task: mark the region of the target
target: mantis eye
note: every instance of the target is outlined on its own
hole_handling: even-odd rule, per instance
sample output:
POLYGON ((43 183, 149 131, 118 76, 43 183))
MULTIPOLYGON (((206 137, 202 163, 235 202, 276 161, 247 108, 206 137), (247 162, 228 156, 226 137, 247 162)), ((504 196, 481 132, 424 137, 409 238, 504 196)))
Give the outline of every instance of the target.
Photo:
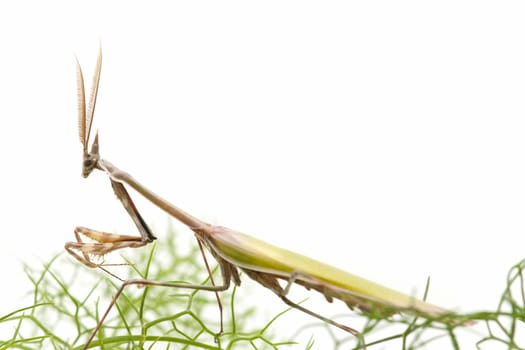
POLYGON ((88 177, 93 170, 96 166, 97 165, 98 157, 93 156, 92 154, 89 154, 85 156, 85 157, 82 164, 82 175, 84 178, 88 177))

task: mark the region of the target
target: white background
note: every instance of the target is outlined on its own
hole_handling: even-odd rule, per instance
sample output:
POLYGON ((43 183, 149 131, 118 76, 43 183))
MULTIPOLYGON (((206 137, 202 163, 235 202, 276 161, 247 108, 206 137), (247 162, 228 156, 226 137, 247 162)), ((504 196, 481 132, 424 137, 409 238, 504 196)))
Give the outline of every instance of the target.
MULTIPOLYGON (((20 296, 29 289, 19 261, 45 261, 73 239, 73 228, 78 225, 132 234, 134 227, 114 197, 106 180, 100 173, 85 180, 80 177, 81 148, 77 135, 75 54, 83 66, 87 85, 90 81, 100 40, 105 53, 94 127, 100 129, 101 154, 158 193, 198 217, 255 235, 259 238, 327 262, 405 292, 422 291, 427 276, 432 276, 430 301, 461 312, 494 308, 505 283, 507 269, 524 257, 525 205, 525 12, 521 2, 439 2, 432 5, 419 2, 180 2, 94 2, 20 2, 0 5, 0 133, 1 275, 15 287, 3 288, 0 315, 24 304, 20 296)), ((139 201, 146 220, 161 228, 167 220, 165 214, 139 201)))

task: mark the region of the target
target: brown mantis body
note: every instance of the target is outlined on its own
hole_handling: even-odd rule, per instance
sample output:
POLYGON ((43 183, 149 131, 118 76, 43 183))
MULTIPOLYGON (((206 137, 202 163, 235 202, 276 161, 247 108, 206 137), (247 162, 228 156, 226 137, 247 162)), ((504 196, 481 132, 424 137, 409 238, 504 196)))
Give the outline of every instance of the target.
POLYGON ((89 176, 94 169, 101 170, 108 175, 114 192, 138 228, 140 236, 135 236, 112 234, 80 227, 75 228, 76 241, 65 243, 65 249, 80 262, 92 268, 97 267, 113 275, 104 268, 105 264, 92 262, 91 256, 100 257, 117 249, 144 246, 156 239, 139 213, 126 189, 125 185, 130 187, 164 211, 189 227, 194 233, 202 252, 212 285, 195 285, 139 279, 124 280, 87 342, 85 348, 89 346, 113 306, 127 285, 158 286, 203 290, 215 292, 221 312, 221 331, 222 333, 222 307, 217 293, 228 289, 231 282, 240 286, 240 270, 258 283, 274 292, 286 304, 354 335, 358 334, 357 330, 320 315, 293 302, 286 297, 292 284, 296 283, 319 292, 330 302, 335 298, 343 301, 351 308, 356 307, 364 311, 371 310, 382 313, 386 316, 402 311, 407 311, 444 320, 449 311, 409 296, 314 260, 269 244, 252 237, 224 227, 210 225, 190 215, 147 189, 131 176, 100 157, 99 150, 98 133, 88 152, 88 144, 101 70, 101 52, 99 52, 89 104, 86 109, 83 74, 77 61, 77 71, 79 106, 79 134, 83 149, 83 177, 89 176), (202 248, 204 245, 217 261, 222 278, 221 285, 215 285, 202 248), (91 238, 95 243, 82 242, 82 235, 91 238), (284 280, 287 284, 282 287, 278 280, 284 280))

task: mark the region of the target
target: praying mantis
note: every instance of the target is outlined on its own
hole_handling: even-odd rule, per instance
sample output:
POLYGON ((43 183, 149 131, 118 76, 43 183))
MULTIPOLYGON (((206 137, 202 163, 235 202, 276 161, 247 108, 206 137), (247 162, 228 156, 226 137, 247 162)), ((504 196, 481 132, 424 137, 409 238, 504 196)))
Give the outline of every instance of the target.
POLYGON ((308 309, 290 300, 287 296, 292 284, 298 284, 321 293, 329 303, 338 298, 352 309, 357 308, 363 311, 372 311, 386 317, 399 312, 408 312, 445 322, 453 317, 450 311, 320 262, 305 256, 275 246, 253 237, 225 227, 212 225, 194 217, 149 190, 129 174, 119 169, 108 161, 100 157, 98 130, 89 148, 91 128, 97 96, 102 64, 102 50, 99 50, 89 101, 86 106, 84 80, 81 67, 77 59, 78 108, 79 137, 83 147, 82 177, 86 178, 95 170, 99 170, 107 174, 114 192, 134 222, 140 234, 139 236, 113 234, 77 226, 74 230, 76 241, 65 243, 65 250, 79 261, 89 267, 101 269, 115 276, 104 268, 104 262, 96 262, 91 258, 100 258, 113 251, 124 248, 135 248, 145 246, 156 239, 135 206, 126 188, 128 186, 158 207, 184 224, 194 233, 203 256, 206 268, 210 276, 211 285, 196 285, 141 279, 132 279, 124 280, 87 341, 85 348, 91 343, 111 310, 126 287, 131 285, 142 286, 157 286, 201 290, 215 293, 218 301, 221 320, 219 335, 222 331, 222 308, 218 293, 227 290, 232 282, 239 287, 241 282, 240 272, 272 291, 287 305, 354 335, 358 335, 358 331, 308 309), (203 248, 205 247, 217 262, 222 278, 222 284, 215 284, 203 248), (83 236, 90 238, 93 242, 83 242, 83 236))

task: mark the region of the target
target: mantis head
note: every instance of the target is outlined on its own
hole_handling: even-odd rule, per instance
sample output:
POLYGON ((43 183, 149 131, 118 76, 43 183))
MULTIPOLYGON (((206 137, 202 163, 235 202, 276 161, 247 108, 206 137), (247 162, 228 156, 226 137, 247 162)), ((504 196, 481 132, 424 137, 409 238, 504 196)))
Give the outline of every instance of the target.
POLYGON ((99 52, 95 69, 89 103, 86 108, 84 80, 81 67, 77 59, 77 84, 78 106, 78 124, 79 138, 83 148, 82 176, 86 178, 94 169, 98 167, 98 162, 100 158, 99 151, 98 130, 90 149, 88 152, 88 146, 92 122, 97 96, 101 70, 102 56, 101 48, 99 52))
POLYGON ((91 146, 91 150, 87 153, 87 148, 85 149, 83 154, 82 171, 82 175, 84 178, 88 177, 91 172, 96 168, 97 168, 98 162, 100 158, 99 152, 98 135, 98 130, 95 137, 95 138, 91 146))

